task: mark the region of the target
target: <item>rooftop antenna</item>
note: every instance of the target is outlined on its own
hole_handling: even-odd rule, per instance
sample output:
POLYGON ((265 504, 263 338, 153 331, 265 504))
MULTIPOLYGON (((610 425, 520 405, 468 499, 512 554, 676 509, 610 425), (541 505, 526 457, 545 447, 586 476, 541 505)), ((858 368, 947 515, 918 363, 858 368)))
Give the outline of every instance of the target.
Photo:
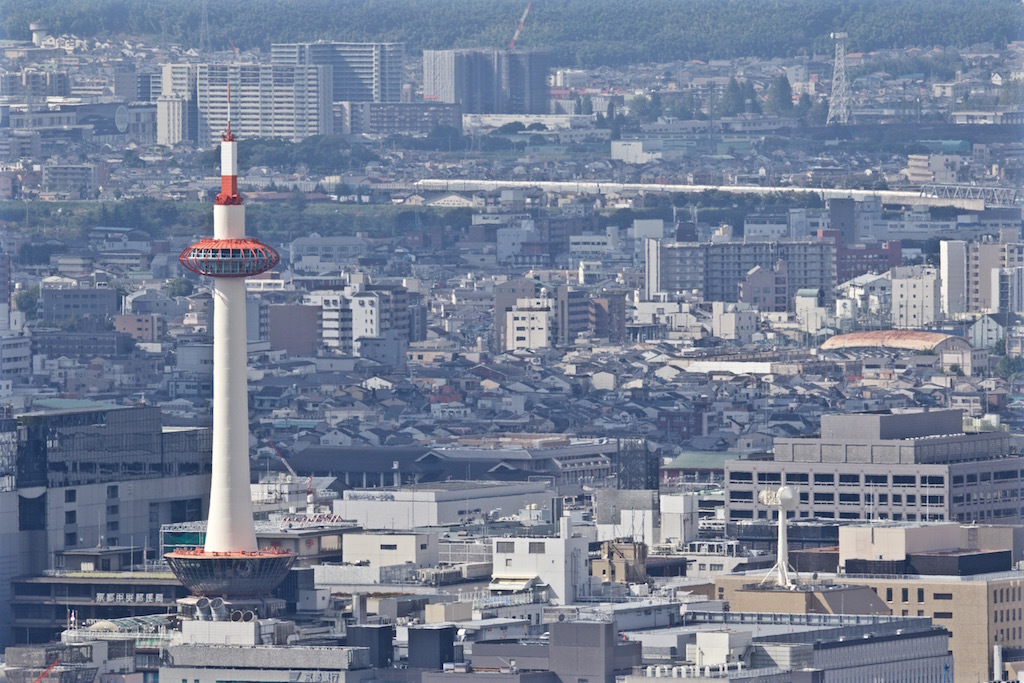
POLYGON ((775 490, 762 490, 758 496, 759 503, 778 509, 778 529, 777 562, 762 582, 762 584, 775 574, 777 586, 785 588, 793 588, 795 583, 789 575, 787 529, 788 525, 787 512, 795 508, 799 500, 795 489, 789 486, 782 486, 775 490))
POLYGON ((227 88, 227 132, 222 137, 222 141, 229 142, 234 140, 231 128, 231 86, 229 81, 227 88))

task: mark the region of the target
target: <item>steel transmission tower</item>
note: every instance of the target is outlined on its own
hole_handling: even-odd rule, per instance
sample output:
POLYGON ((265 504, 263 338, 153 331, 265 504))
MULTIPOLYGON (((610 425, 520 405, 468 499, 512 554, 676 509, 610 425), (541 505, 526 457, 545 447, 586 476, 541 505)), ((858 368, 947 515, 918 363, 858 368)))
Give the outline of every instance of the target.
POLYGON ((201 24, 198 50, 200 54, 207 55, 212 52, 208 16, 208 0, 202 0, 201 7, 201 24))
POLYGON ((826 125, 838 124, 843 125, 850 123, 852 105, 852 95, 847 77, 846 60, 846 40, 848 36, 847 32, 837 32, 830 35, 836 41, 832 87, 826 125))

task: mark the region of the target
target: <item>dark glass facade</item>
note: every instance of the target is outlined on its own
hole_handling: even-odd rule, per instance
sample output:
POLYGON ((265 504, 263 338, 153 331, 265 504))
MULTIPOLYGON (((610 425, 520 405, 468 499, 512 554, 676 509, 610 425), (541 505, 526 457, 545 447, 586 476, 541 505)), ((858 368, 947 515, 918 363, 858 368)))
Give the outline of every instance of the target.
POLYGON ((211 469, 211 432, 205 429, 163 430, 160 408, 144 406, 140 407, 108 407, 71 411, 31 413, 17 417, 18 442, 15 468, 18 487, 44 486, 50 488, 210 473, 211 469))

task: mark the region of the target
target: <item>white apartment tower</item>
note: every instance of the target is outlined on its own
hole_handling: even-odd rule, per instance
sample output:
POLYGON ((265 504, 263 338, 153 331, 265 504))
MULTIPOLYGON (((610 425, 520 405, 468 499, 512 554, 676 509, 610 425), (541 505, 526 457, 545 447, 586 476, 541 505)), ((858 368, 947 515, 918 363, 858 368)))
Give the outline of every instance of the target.
POLYGON ((656 239, 648 238, 644 240, 645 254, 645 284, 644 299, 647 301, 653 301, 655 297, 661 291, 661 239, 656 239))
POLYGON ((313 65, 249 64, 200 64, 197 73, 198 135, 200 145, 214 145, 230 119, 236 134, 250 138, 276 138, 298 141, 316 135, 325 135, 333 133, 332 102, 332 77, 330 67, 313 65))
POLYGON ((919 329, 928 324, 941 320, 941 295, 938 270, 922 266, 897 267, 891 270, 892 289, 892 324, 897 329, 919 329))
POLYGON ((968 247, 967 242, 958 240, 942 240, 940 244, 940 275, 941 307, 944 317, 948 319, 955 318, 967 312, 968 298, 968 279, 967 275, 968 253, 968 247))

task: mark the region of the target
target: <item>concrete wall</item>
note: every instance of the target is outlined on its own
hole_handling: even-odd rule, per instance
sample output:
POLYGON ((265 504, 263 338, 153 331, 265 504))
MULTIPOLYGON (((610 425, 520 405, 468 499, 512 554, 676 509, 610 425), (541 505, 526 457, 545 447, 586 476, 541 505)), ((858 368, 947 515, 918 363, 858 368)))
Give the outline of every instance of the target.
POLYGON ((937 525, 906 527, 844 526, 839 528, 839 566, 844 567, 847 559, 898 561, 904 560, 908 554, 953 549, 960 547, 960 524, 941 524, 937 525))
POLYGON ((661 519, 661 543, 671 542, 686 543, 697 538, 698 526, 698 495, 662 495, 659 500, 661 519))
POLYGON ((493 543, 493 579, 526 579, 538 577, 550 587, 550 599, 557 604, 572 604, 577 597, 586 593, 589 582, 587 567, 588 539, 573 531, 568 519, 563 517, 561 521, 560 538, 494 538, 493 543))
POLYGON ((395 489, 364 491, 356 490, 346 491, 343 499, 334 501, 334 514, 354 520, 364 528, 403 530, 463 522, 468 515, 486 514, 493 510, 500 510, 505 514, 510 514, 534 503, 544 507, 552 497, 544 484, 520 483, 497 486, 482 486, 450 489, 432 489, 425 487, 418 489, 395 489))
POLYGON ((369 566, 375 567, 412 564, 418 568, 436 566, 438 562, 438 537, 434 534, 383 534, 360 533, 343 535, 343 559, 348 563, 369 562, 369 566))

